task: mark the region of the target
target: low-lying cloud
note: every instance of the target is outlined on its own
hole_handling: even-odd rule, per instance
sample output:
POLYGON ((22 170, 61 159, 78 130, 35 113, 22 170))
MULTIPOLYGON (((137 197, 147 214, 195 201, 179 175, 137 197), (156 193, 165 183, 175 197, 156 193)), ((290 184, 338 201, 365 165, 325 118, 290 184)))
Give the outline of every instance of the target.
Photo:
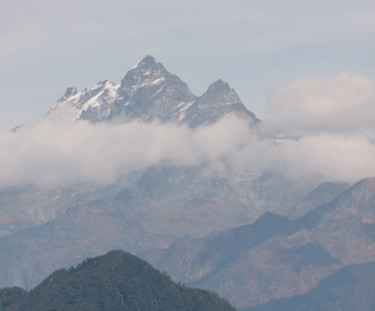
POLYGON ((197 129, 169 124, 131 122, 126 124, 93 124, 83 121, 71 123, 57 123, 46 120, 37 124, 21 128, 16 132, 0 132, 0 188, 26 183, 32 183, 41 186, 61 186, 79 182, 107 184, 115 182, 126 173, 151 166, 165 164, 180 166, 192 166, 209 163, 212 170, 219 169, 224 162, 239 171, 273 169, 281 170, 293 178, 318 178, 322 181, 329 180, 354 182, 364 177, 375 176, 375 144, 365 136, 359 134, 352 136, 337 134, 306 135, 297 140, 286 139, 277 142, 269 139, 261 140, 252 135, 244 121, 233 117, 226 117, 215 124, 197 129))
POLYGON ((269 121, 283 128, 298 130, 318 132, 352 132, 375 131, 375 81, 359 75, 348 73, 342 73, 333 77, 322 77, 298 78, 291 82, 277 86, 270 90, 268 94, 268 105, 267 114, 269 121))
POLYGON ((187 127, 168 124, 132 122, 124 124, 91 124, 85 121, 53 123, 47 120, 31 126, 24 127, 15 132, 1 132, 0 137, 0 161, 2 165, 0 177, 0 187, 24 183, 35 183, 41 185, 59 185, 74 182, 112 183, 128 172, 159 164, 168 164, 180 166, 194 166, 204 162, 227 158, 231 158, 236 152, 237 148, 244 140, 247 133, 245 124, 235 122, 231 119, 226 119, 211 127, 205 127, 195 131, 187 127))

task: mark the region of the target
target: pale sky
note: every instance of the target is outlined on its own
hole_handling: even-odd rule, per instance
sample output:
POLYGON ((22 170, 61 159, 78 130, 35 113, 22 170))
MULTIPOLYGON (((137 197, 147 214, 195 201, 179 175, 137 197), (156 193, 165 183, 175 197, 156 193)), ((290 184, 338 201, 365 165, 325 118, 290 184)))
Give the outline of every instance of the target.
MULTIPOLYGON (((211 83, 220 78, 226 81, 235 89, 246 106, 262 119, 267 111, 267 94, 275 85, 290 83, 295 86, 298 79, 310 79, 304 85, 313 83, 316 89, 315 77, 324 77, 323 81, 354 81, 355 90, 349 94, 356 94, 364 87, 370 88, 375 77, 375 1, 371 0, 204 0, 181 1, 177 0, 33 0, 0 0, 0 130, 8 130, 20 124, 30 123, 47 112, 69 86, 75 86, 80 90, 107 79, 119 84, 121 76, 146 55, 152 55, 170 71, 185 81, 196 95, 203 93, 211 83)), ((372 93, 365 99, 367 107, 372 107, 372 93)), ((279 101, 271 96, 271 108, 279 101)), ((319 87, 324 89, 324 84, 320 82, 319 87)))

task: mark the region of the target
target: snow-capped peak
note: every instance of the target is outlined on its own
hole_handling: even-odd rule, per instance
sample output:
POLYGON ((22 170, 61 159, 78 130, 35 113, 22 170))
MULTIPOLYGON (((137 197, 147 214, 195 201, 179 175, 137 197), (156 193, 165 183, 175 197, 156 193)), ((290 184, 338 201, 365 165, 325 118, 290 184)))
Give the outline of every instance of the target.
POLYGON ((63 96, 59 99, 59 102, 65 101, 66 100, 72 96, 76 95, 78 92, 77 88, 73 87, 68 87, 65 92, 63 96))
POLYGON ((138 68, 142 68, 145 69, 150 68, 156 64, 155 58, 153 56, 147 55, 141 61, 135 65, 132 69, 138 68))
POLYGON ((130 93, 134 92, 137 88, 153 85, 160 84, 160 82, 166 81, 167 77, 171 75, 164 67, 161 63, 157 63, 152 56, 146 56, 124 76, 121 80, 121 89, 123 93, 130 93))
POLYGON ((252 120, 257 120, 253 114, 248 111, 232 88, 226 82, 219 80, 212 84, 202 96, 196 97, 189 89, 186 83, 177 76, 168 72, 161 63, 157 63, 152 56, 147 56, 122 77, 120 85, 106 80, 80 92, 75 88, 70 87, 51 110, 51 112, 56 112, 62 107, 72 110, 77 121, 83 119, 91 122, 110 121, 124 115, 126 120, 140 119, 147 122, 157 119, 162 122, 186 123, 193 127, 203 124, 216 122, 219 118, 234 111, 252 120))

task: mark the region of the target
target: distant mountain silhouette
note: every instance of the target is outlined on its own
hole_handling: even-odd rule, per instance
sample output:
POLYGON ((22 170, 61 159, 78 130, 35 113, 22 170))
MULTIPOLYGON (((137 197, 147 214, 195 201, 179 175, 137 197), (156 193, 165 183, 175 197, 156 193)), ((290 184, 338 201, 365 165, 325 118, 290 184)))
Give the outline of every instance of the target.
POLYGON ((373 246, 375 239, 375 177, 362 180, 331 200, 311 210, 295 221, 273 213, 266 213, 253 223, 224 231, 213 233, 201 239, 185 238, 172 243, 168 249, 143 252, 141 256, 158 268, 169 273, 174 280, 185 282, 192 286, 215 291, 228 299, 237 307, 250 307, 278 298, 304 294, 325 277, 345 266, 373 261, 375 260, 375 250, 373 246))
POLYGON ((324 279, 315 287, 303 295, 284 299, 276 300, 260 306, 252 308, 241 309, 241 311, 354 311, 371 311, 375 310, 375 262, 346 266, 324 279))

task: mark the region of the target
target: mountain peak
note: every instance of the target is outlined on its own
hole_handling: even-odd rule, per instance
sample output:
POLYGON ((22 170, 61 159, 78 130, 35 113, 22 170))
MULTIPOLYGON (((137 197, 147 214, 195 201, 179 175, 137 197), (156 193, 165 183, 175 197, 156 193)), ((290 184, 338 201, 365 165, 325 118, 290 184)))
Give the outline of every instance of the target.
POLYGON ((208 88, 207 92, 227 91, 231 91, 231 88, 228 83, 220 79, 217 80, 217 81, 211 84, 208 88))
POLYGON ((366 178, 361 180, 355 184, 349 189, 345 192, 350 196, 350 201, 353 202, 368 202, 367 206, 368 205, 375 200, 375 177, 369 177, 371 178, 366 178))
POLYGON ((156 80, 163 77, 170 75, 170 73, 166 70, 162 64, 155 61, 154 57, 147 55, 129 71, 125 74, 121 80, 121 86, 122 90, 132 88, 135 86, 144 85, 145 80, 156 80))
POLYGON ((231 89, 228 83, 220 79, 216 81, 209 86, 208 89, 226 89, 230 90, 231 89))
POLYGON ((65 93, 51 110, 56 110, 67 104, 72 110, 76 120, 81 119, 88 120, 92 122, 107 121, 113 120, 122 115, 130 120, 137 119, 148 122, 156 119, 162 122, 188 123, 192 128, 200 125, 214 123, 223 116, 233 112, 251 121, 257 121, 255 116, 247 110, 234 90, 227 83, 220 79, 213 83, 202 96, 198 97, 192 93, 186 83, 181 80, 178 76, 167 71, 165 67, 152 56, 147 55, 121 78, 121 83, 117 85, 107 80, 103 81, 92 87, 79 92, 74 88, 68 88, 65 93))
POLYGON ((361 200, 362 201, 367 201, 372 202, 375 198, 375 177, 371 177, 360 180, 351 187, 344 192, 340 197, 345 198, 350 198, 350 202, 361 200))
POLYGON ((68 98, 77 94, 78 93, 77 88, 73 87, 68 87, 65 92, 63 96, 59 99, 60 103, 61 101, 65 101, 68 98))
POLYGON ((224 105, 225 106, 241 103, 240 99, 234 90, 230 87, 228 83, 224 81, 220 79, 210 85, 207 90, 203 95, 199 97, 199 102, 201 105, 216 106, 216 107, 224 105))
POLYGON ((371 189, 375 189, 375 177, 369 177, 364 179, 363 179, 358 182, 355 186, 358 187, 366 188, 371 189))
POLYGON ((137 68, 148 69, 156 65, 156 61, 154 57, 150 55, 148 55, 144 57, 134 68, 137 68))

